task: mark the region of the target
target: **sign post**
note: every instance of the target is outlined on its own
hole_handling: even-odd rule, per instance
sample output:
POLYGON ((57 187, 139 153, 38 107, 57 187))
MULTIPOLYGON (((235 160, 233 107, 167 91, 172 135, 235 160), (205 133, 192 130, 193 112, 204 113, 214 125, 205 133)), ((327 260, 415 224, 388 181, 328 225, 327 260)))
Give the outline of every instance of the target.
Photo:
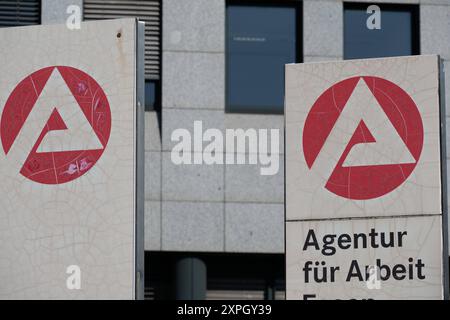
POLYGON ((0 271, 0 299, 127 299, 142 298, 143 294, 143 102, 143 25, 133 18, 83 23, 80 29, 70 30, 64 25, 53 25, 0 29, 1 53, 3 61, 0 67, 0 271))
POLYGON ((440 58, 434 55, 286 65, 285 125, 286 129, 286 299, 442 299, 448 297, 447 201, 446 186, 444 112, 440 58))

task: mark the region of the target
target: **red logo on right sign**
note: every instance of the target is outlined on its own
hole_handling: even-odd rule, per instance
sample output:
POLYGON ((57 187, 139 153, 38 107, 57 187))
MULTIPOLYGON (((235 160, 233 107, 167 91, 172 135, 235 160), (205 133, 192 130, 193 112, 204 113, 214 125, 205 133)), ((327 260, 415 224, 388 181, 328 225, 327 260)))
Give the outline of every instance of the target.
POLYGON ((346 79, 335 84, 322 93, 313 105, 306 119, 303 131, 303 149, 306 162, 309 168, 318 172, 324 179, 326 189, 341 197, 357 200, 367 200, 383 196, 400 186, 412 173, 420 157, 423 145, 423 126, 421 116, 415 103, 408 93, 392 82, 382 78, 369 76, 361 76, 346 79))

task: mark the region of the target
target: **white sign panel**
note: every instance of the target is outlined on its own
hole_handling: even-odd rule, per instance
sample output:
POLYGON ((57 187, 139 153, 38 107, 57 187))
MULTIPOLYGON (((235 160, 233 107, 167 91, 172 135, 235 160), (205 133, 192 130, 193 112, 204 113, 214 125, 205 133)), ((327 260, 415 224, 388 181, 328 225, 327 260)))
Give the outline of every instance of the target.
POLYGON ((319 299, 350 298, 443 298, 448 261, 443 256, 446 231, 442 227, 446 209, 445 174, 444 151, 441 147, 443 120, 440 96, 440 63, 438 55, 418 56, 287 65, 285 106, 286 132, 286 219, 287 291, 288 299, 303 299, 310 294, 319 299), (418 264, 420 258, 423 262, 424 278, 381 279, 381 287, 372 290, 366 286, 366 280, 346 279, 353 260, 379 277, 380 265, 388 265, 400 272, 411 263, 418 264), (308 242, 308 230, 329 241, 337 241, 341 233, 348 250, 337 250, 336 254, 326 256, 315 250, 302 250, 302 243, 308 242), (353 248, 352 234, 371 235, 372 231, 381 237, 405 232, 404 245, 363 247, 353 248), (311 278, 316 267, 322 270, 336 267, 335 281, 325 283, 311 278), (329 231, 330 237, 324 236, 329 231))
POLYGON ((0 266, 0 298, 39 299, 131 299, 139 296, 141 284, 136 282, 137 274, 142 271, 138 265, 140 242, 138 222, 141 209, 140 198, 135 190, 140 187, 136 177, 140 164, 140 120, 138 104, 138 33, 141 28, 133 18, 120 20, 82 23, 80 30, 70 30, 64 25, 25 27, 0 29, 1 55, 3 61, 0 67, 0 266))
POLYGON ((443 273, 441 220, 439 216, 422 217, 366 219, 288 222, 286 233, 290 251, 287 257, 287 288, 286 293, 288 299, 406 299, 443 299, 443 273))

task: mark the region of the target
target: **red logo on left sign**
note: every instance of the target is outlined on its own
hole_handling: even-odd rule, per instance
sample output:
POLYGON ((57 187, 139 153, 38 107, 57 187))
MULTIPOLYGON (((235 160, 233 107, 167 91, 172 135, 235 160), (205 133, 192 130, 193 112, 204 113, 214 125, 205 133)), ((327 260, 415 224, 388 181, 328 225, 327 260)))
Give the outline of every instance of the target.
POLYGON ((20 162, 21 167, 20 173, 27 178, 38 183, 49 184, 59 184, 71 181, 81 176, 91 169, 101 156, 105 149, 109 139, 111 128, 111 113, 109 103, 105 93, 98 83, 86 73, 76 68, 65 66, 53 66, 41 69, 24 78, 14 89, 7 100, 1 117, 0 126, 1 141, 5 154, 20 162))

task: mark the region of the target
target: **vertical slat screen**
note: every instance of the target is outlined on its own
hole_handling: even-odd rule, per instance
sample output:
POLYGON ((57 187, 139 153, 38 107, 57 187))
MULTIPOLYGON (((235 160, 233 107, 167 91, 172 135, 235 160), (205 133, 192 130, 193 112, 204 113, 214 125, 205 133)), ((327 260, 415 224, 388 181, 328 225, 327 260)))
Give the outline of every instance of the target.
POLYGON ((0 0, 0 27, 24 26, 31 25, 35 25, 40 23, 40 0, 0 0))
POLYGON ((138 1, 134 0, 84 0, 84 20, 93 20, 110 19, 128 17, 135 17, 145 22, 145 78, 149 80, 160 80, 160 60, 161 32, 161 0, 144 0, 138 1))

